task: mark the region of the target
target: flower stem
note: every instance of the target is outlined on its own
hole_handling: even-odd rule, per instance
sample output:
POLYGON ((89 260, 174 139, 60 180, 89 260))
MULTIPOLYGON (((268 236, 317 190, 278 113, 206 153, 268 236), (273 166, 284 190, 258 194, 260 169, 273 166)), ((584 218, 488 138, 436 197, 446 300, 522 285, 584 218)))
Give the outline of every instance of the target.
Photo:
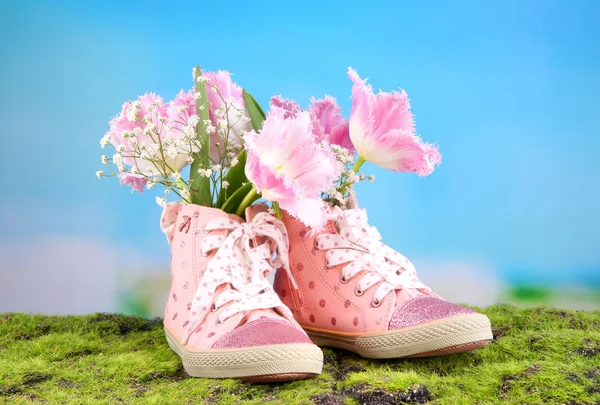
POLYGON ((363 157, 359 156, 352 170, 356 173, 358 173, 358 172, 361 167, 365 162, 365 160, 363 157))
POLYGON ((241 202, 238 208, 235 213, 237 216, 241 216, 244 212, 244 211, 251 203, 254 198, 257 194, 257 189, 253 186, 251 189, 241 202))

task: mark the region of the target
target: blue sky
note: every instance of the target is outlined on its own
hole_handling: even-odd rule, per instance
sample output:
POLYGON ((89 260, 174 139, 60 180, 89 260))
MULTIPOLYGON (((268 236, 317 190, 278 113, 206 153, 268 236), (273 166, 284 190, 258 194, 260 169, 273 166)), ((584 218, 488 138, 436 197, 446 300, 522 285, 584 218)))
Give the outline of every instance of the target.
POLYGON ((481 262, 498 272, 507 281, 535 283, 579 282, 600 285, 600 160, 596 154, 600 144, 600 3, 593 1, 427 1, 343 2, 304 1, 300 7, 287 2, 230 2, 225 6, 217 2, 72 2, 0 1, 0 120, 2 124, 0 168, 6 179, 0 191, 2 228, 0 243, 23 243, 52 234, 96 239, 132 248, 153 262, 166 264, 170 253, 157 224, 160 213, 152 195, 131 195, 113 179, 96 180, 94 172, 101 168, 99 140, 107 129, 107 121, 118 112, 122 102, 152 90, 168 99, 191 86, 191 68, 199 62, 207 69, 226 69, 265 106, 271 95, 280 94, 306 105, 310 97, 328 94, 337 97, 347 117, 351 84, 345 74, 351 65, 377 89, 405 88, 412 100, 418 130, 426 141, 439 143, 444 163, 428 178, 388 172, 367 164, 364 171, 376 174, 376 182, 359 186, 359 199, 389 244, 410 258, 481 262))

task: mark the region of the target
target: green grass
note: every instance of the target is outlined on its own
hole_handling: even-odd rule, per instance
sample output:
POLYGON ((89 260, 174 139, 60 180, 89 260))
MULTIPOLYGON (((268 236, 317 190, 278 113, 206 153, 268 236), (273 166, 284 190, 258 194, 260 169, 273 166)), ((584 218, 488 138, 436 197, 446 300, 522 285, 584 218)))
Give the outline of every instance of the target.
POLYGON ((378 361, 366 360, 345 351, 325 349, 325 365, 323 374, 315 379, 279 384, 253 384, 230 380, 189 379, 182 368, 179 359, 167 346, 160 321, 110 314, 97 314, 86 316, 46 316, 12 313, 0 315, 0 403, 83 403, 264 404, 386 404, 407 403, 464 404, 523 403, 534 404, 600 404, 600 312, 564 311, 541 308, 524 309, 503 305, 481 310, 491 318, 496 340, 485 348, 474 352, 434 358, 378 361))

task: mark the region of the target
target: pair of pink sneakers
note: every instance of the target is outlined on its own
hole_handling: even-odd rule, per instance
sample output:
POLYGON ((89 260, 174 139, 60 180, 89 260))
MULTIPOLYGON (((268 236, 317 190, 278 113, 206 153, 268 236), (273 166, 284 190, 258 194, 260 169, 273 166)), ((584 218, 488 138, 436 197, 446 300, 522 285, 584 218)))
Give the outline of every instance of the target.
POLYGON ((250 207, 246 212, 247 221, 217 209, 173 202, 164 209, 160 224, 172 247, 172 284, 165 314, 164 325, 169 346, 181 357, 186 373, 194 377, 235 378, 259 382, 301 379, 320 374, 324 358, 318 346, 338 347, 372 358, 421 357, 463 352, 485 346, 492 338, 489 318, 472 310, 444 301, 418 280, 414 267, 406 258, 382 243, 376 229, 368 225, 365 211, 351 202, 347 210, 331 209, 328 223, 322 233, 312 233, 299 221, 284 213, 281 221, 268 213, 264 205, 250 207), (273 287, 265 276, 276 270, 273 287))

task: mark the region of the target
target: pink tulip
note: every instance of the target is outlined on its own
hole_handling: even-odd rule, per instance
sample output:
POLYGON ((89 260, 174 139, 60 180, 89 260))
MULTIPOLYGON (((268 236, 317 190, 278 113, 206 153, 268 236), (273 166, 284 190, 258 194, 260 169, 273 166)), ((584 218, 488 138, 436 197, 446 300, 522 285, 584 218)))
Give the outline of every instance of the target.
POLYGON ((354 153, 354 148, 349 136, 349 125, 347 120, 343 118, 340 113, 341 109, 337 104, 336 98, 327 95, 322 99, 318 100, 313 97, 311 100, 311 105, 308 110, 313 118, 314 126, 313 131, 317 136, 317 140, 327 140, 332 144, 338 145, 349 150, 351 154, 354 153))
POLYGON ((369 161, 379 166, 390 170, 404 172, 414 172, 422 176, 431 175, 436 165, 441 164, 441 155, 434 145, 423 142, 415 132, 415 127, 408 97, 405 91, 380 92, 374 95, 371 86, 366 84, 366 80, 362 80, 354 69, 349 68, 348 73, 350 78, 354 83, 352 90, 353 103, 350 118, 350 137, 359 157, 359 161, 369 161))
POLYGON ((323 146, 316 143, 312 129, 310 112, 300 111, 287 118, 288 112, 282 108, 272 107, 259 134, 251 130, 244 138, 248 155, 246 167, 246 175, 266 200, 277 202, 284 209, 318 232, 325 223, 325 203, 320 197, 320 193, 330 189, 340 174, 341 168, 333 153, 327 145, 323 146))
POLYGON ((226 140, 221 138, 216 133, 211 135, 211 149, 210 153, 211 157, 214 161, 219 161, 219 156, 223 155, 225 142, 228 146, 243 145, 242 137, 243 133, 252 129, 251 123, 240 117, 239 111, 246 112, 245 103, 243 99, 243 90, 231 78, 231 74, 227 71, 220 70, 216 72, 204 72, 203 75, 209 80, 206 84, 207 95, 209 110, 209 117, 214 127, 218 128, 218 121, 221 119, 227 119, 229 123, 229 136, 226 140), (218 113, 219 108, 226 113, 221 116, 218 113), (215 145, 219 142, 219 148, 215 145), (218 91, 215 91, 215 85, 218 91))
MULTIPOLYGON (((330 144, 338 145, 349 150, 351 154, 355 151, 349 136, 348 121, 344 119, 340 113, 341 109, 337 104, 336 99, 330 96, 325 95, 324 99, 319 99, 311 98, 311 104, 308 109, 311 119, 312 132, 316 137, 316 143, 326 142, 330 144)), ((282 98, 281 96, 273 96, 270 104, 271 108, 278 107, 285 111, 284 118, 293 117, 302 110, 296 101, 282 98)))

